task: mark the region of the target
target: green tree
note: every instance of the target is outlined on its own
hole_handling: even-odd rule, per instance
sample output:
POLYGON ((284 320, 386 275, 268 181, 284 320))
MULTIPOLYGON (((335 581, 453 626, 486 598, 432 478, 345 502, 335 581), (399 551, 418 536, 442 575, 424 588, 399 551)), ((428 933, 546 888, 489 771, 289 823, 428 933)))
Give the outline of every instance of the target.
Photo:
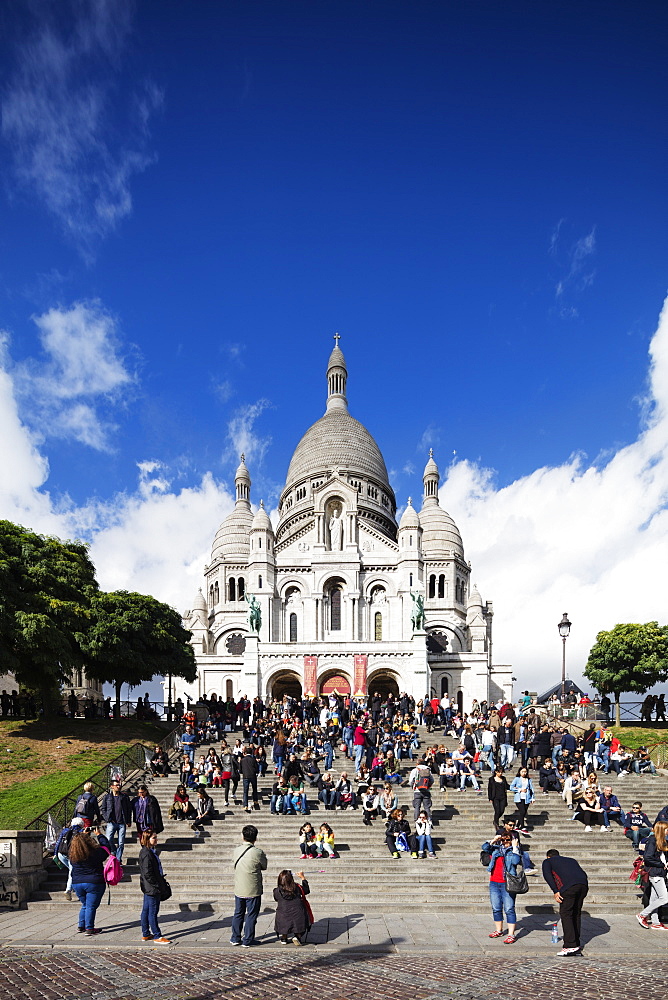
POLYGON ((21 687, 43 694, 46 705, 72 670, 83 666, 84 658, 77 636, 87 628, 91 599, 98 589, 94 569, 85 544, 39 535, 9 521, 0 521, 0 671, 14 673, 21 687))
POLYGON ((115 685, 116 703, 120 709, 120 692, 123 684, 134 686, 150 681, 155 675, 164 675, 170 672, 191 682, 196 679, 196 661, 190 641, 191 633, 182 626, 180 617, 174 609, 150 596, 124 591, 100 592, 93 598, 91 605, 91 621, 86 631, 77 637, 86 655, 86 672, 92 678, 115 685))
POLYGON ((620 725, 620 695, 625 692, 643 694, 655 684, 668 677, 668 626, 659 626, 656 621, 643 624, 618 624, 612 630, 599 632, 590 653, 584 673, 601 694, 615 694, 615 724, 620 725))

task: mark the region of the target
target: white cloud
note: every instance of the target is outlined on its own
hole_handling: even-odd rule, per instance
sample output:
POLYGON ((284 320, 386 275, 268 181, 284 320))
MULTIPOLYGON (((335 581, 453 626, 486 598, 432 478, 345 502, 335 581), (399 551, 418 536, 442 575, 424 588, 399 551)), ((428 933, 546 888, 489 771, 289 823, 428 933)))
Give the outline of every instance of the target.
POLYGON ((36 196, 89 258, 97 241, 113 230, 132 210, 130 183, 133 174, 143 171, 154 159, 147 149, 149 120, 163 99, 159 89, 147 81, 130 97, 124 109, 116 85, 123 45, 130 28, 132 5, 128 0, 81 0, 73 5, 63 0, 37 2, 31 32, 16 44, 16 65, 2 101, 2 133, 11 149, 15 176, 20 186, 36 196))
POLYGON ((622 621, 666 620, 668 543, 668 308, 666 303, 649 351, 651 359, 646 422, 636 441, 613 454, 605 465, 589 463, 583 455, 572 456, 560 466, 542 468, 500 489, 495 486, 493 472, 461 459, 450 467, 440 493, 442 503, 458 522, 482 597, 494 600, 495 662, 512 662, 519 683, 542 689, 559 680, 561 665, 561 645, 556 626, 565 610, 574 624, 567 644, 567 660, 572 676, 580 675, 597 632, 622 621))
POLYGON ((176 607, 181 612, 190 607, 198 588, 202 585, 204 565, 210 560, 211 544, 220 523, 235 505, 231 493, 207 472, 195 486, 177 490, 173 488, 166 469, 157 463, 140 463, 139 483, 135 492, 116 496, 106 502, 93 502, 71 513, 71 522, 81 535, 91 541, 91 556, 97 568, 100 585, 104 590, 131 589, 150 594, 176 607))
POLYGON ((121 348, 115 322, 98 301, 76 303, 68 309, 54 308, 40 316, 33 318, 40 331, 40 339, 45 355, 43 360, 31 359, 16 367, 17 385, 32 425, 44 436, 53 436, 76 440, 99 450, 109 450, 111 434, 115 428, 108 418, 111 408, 119 403, 136 379, 120 354, 121 348))
MULTIPOLYGON (((572 319, 579 317, 579 311, 574 305, 565 303, 564 299, 571 295, 580 294, 593 284, 596 271, 592 266, 591 258, 596 254, 596 229, 594 225, 590 232, 574 241, 562 262, 562 266, 565 272, 557 282, 555 288, 555 298, 561 304, 560 315, 564 318, 572 319)), ((550 256, 557 257, 562 226, 565 220, 561 219, 553 232, 549 250, 550 256)))
POLYGON ((263 398, 254 403, 243 406, 238 409, 228 423, 227 438, 229 445, 225 456, 230 460, 236 461, 243 452, 247 464, 252 463, 259 467, 272 441, 271 436, 263 436, 256 433, 253 426, 265 410, 271 406, 271 402, 263 398))

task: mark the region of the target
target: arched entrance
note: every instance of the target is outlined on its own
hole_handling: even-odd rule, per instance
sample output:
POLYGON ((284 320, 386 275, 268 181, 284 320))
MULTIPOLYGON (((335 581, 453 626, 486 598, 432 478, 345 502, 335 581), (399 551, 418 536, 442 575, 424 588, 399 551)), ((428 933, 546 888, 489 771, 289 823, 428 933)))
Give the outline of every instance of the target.
POLYGON ((373 674, 368 680, 367 689, 370 697, 377 693, 384 699, 391 693, 397 698, 400 692, 397 677, 392 671, 385 671, 381 670, 373 674))
POLYGON ((351 687, 349 679, 343 674, 336 672, 327 673, 320 684, 320 692, 321 696, 328 695, 334 693, 341 695, 349 695, 351 692, 351 687))
POLYGON ((270 681, 269 694, 272 699, 276 700, 280 700, 286 695, 296 699, 301 699, 302 695, 302 686, 301 679, 297 673, 288 670, 277 673, 270 681))

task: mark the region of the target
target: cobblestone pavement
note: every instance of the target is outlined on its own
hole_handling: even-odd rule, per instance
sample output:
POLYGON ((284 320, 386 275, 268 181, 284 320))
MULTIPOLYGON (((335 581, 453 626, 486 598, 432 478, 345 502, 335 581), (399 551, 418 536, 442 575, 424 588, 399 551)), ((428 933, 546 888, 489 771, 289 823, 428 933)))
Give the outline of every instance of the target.
POLYGON ((22 953, 7 950, 0 954, 0 1000, 54 1000, 76 997, 80 1000, 213 1000, 224 997, 245 1000, 281 1000, 299 991, 311 1000, 427 1000, 451 997, 467 1000, 498 997, 537 1000, 556 996, 563 1000, 593 997, 608 1000, 628 997, 630 982, 634 996, 665 996, 668 985, 668 957, 647 962, 638 957, 621 959, 537 957, 528 964, 525 956, 480 956, 368 955, 350 947, 328 955, 319 954, 316 949, 292 950, 257 949, 252 952, 219 948, 209 952, 102 951, 87 949, 22 953))
MULTIPOLYGON (((316 921, 310 932, 308 951, 337 951, 353 949, 397 953, 472 953, 494 957, 508 954, 509 948, 500 941, 490 941, 487 933, 493 929, 490 912, 479 915, 467 912, 375 913, 350 912, 343 908, 324 917, 316 913, 316 921)), ((38 907, 0 913, 0 952, 17 947, 36 949, 48 947, 86 952, 143 948, 153 953, 157 946, 140 942, 139 909, 101 905, 95 922, 104 933, 84 941, 76 931, 78 902, 49 908, 38 907)), ((658 957, 668 955, 668 933, 641 929, 631 911, 621 914, 583 914, 583 938, 589 956, 613 958, 619 955, 658 957)), ((205 953, 229 948, 231 915, 212 911, 191 911, 175 908, 159 913, 162 932, 173 942, 170 951, 182 952, 196 950, 205 953)), ((518 925, 519 936, 511 951, 532 958, 551 956, 557 948, 549 941, 554 915, 546 912, 523 914, 518 925)), ((283 952, 273 931, 274 907, 265 906, 259 917, 256 932, 265 951, 283 952)))

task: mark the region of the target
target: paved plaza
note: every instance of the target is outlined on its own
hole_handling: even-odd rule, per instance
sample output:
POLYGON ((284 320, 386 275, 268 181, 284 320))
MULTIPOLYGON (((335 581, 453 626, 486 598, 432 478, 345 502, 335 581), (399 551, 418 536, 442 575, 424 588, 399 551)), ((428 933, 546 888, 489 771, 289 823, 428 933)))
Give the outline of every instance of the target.
POLYGON ((96 947, 91 948, 18 950, 0 951, 0 1000, 56 1000, 77 996, 78 1000, 216 1000, 227 996, 247 1000, 272 1000, 300 993, 312 1000, 429 1000, 443 997, 474 998, 502 997, 532 1000, 595 997, 599 1000, 614 1000, 628 997, 631 983, 634 996, 664 996, 668 982, 668 957, 647 959, 637 954, 610 956, 594 954, 575 959, 560 959, 541 952, 527 962, 527 954, 513 950, 513 954, 453 954, 453 950, 434 948, 431 954, 407 950, 401 953, 372 953, 367 946, 343 946, 328 954, 317 948, 292 949, 258 948, 251 951, 211 946, 189 951, 121 950, 96 947))

